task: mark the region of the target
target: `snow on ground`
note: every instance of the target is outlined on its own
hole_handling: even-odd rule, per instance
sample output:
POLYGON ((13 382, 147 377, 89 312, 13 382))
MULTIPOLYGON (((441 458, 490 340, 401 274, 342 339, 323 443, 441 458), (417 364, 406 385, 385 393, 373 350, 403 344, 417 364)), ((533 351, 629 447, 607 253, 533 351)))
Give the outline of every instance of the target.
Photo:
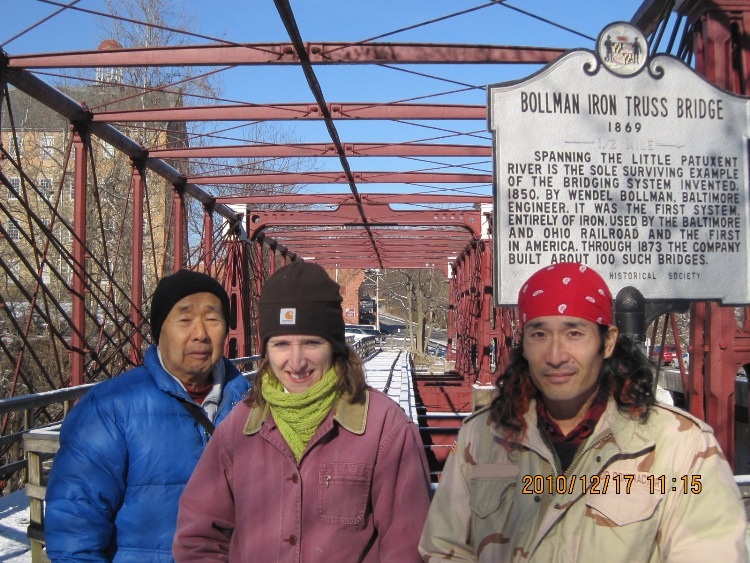
POLYGON ((31 561, 31 555, 29 541, 26 534, 27 527, 29 523, 29 507, 28 498, 24 490, 20 490, 5 496, 0 496, 0 561, 8 563, 27 563, 31 561))

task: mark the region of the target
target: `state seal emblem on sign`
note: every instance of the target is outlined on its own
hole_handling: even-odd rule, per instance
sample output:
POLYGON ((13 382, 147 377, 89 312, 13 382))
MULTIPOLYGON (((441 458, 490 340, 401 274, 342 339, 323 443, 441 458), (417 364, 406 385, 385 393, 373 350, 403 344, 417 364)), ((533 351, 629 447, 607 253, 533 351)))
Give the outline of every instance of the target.
POLYGON ((623 22, 616 22, 604 28, 597 41, 597 53, 603 65, 613 73, 622 76, 628 76, 638 73, 645 65, 648 59, 648 45, 645 37, 641 31, 630 24, 623 22))

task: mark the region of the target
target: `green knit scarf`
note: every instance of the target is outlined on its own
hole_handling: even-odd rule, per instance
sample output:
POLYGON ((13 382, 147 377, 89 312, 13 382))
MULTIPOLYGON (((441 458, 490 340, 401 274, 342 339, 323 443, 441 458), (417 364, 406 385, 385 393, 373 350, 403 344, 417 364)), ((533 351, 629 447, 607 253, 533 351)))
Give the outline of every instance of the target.
POLYGON ((267 372, 263 374, 262 387, 262 396, 269 405, 273 417, 282 435, 292 450, 298 462, 310 440, 331 409, 333 405, 339 396, 336 389, 337 375, 332 366, 317 383, 302 393, 287 393, 278 379, 267 372))

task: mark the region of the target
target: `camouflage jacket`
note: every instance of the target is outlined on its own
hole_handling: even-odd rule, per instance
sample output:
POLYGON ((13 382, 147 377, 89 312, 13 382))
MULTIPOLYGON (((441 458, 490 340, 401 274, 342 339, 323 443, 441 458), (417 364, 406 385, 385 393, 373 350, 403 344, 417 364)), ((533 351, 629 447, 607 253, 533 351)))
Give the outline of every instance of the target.
POLYGON ((520 443, 490 425, 486 408, 468 419, 460 431, 455 448, 448 460, 428 514, 419 549, 425 562, 450 561, 513 562, 574 562, 747 561, 745 511, 731 470, 709 426, 678 409, 662 405, 653 407, 645 424, 620 413, 611 399, 591 436, 584 442, 564 475, 556 472, 554 455, 538 428, 534 402, 525 416, 529 428, 520 443))

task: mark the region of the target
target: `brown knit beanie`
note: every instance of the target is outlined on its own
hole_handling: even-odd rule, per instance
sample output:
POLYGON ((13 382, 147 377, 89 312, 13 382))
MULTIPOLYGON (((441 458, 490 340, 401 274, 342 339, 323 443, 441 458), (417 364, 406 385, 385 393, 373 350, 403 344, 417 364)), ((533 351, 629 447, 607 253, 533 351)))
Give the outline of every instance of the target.
POLYGON ((339 285, 329 277, 325 269, 316 264, 302 261, 294 261, 276 271, 264 284, 258 304, 259 312, 259 327, 262 345, 261 354, 265 353, 266 343, 270 337, 279 335, 302 334, 321 336, 332 344, 334 353, 346 356, 348 352, 345 337, 345 327, 343 318, 342 301, 339 285))
POLYGON ((183 269, 161 279, 158 284, 152 298, 150 323, 152 328, 153 341, 158 344, 162 326, 169 313, 177 302, 190 295, 205 292, 214 294, 220 299, 225 322, 229 329, 230 307, 228 294, 219 282, 206 274, 183 269))

